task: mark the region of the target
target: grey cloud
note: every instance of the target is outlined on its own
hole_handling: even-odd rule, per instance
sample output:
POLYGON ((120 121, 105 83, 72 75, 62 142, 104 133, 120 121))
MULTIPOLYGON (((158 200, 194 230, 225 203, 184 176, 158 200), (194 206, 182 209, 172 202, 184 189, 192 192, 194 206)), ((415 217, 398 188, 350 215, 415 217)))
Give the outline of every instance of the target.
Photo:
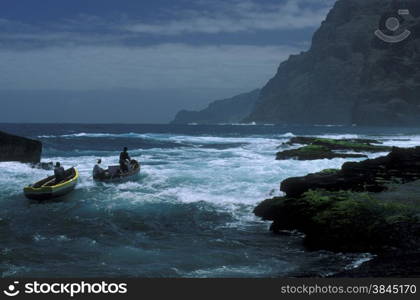
POLYGON ((226 2, 215 1, 212 6, 218 9, 204 10, 190 10, 181 12, 175 15, 176 20, 158 22, 153 24, 149 23, 134 22, 121 28, 133 32, 141 33, 167 35, 176 35, 194 33, 203 33, 207 34, 228 33, 249 32, 261 30, 290 30, 314 27, 318 26, 325 17, 326 13, 331 7, 334 1, 330 0, 289 0, 283 3, 275 4, 259 3, 251 1, 244 1, 226 2), (309 5, 314 3, 318 5, 309 5))
POLYGON ((0 50, 0 61, 2 61, 2 71, 0 75, 0 89, 60 89, 69 90, 113 88, 219 88, 227 88, 243 90, 261 86, 274 74, 279 62, 302 49, 285 46, 248 46, 238 45, 216 46, 194 46, 183 44, 163 44, 146 47, 92 46, 58 47, 26 51, 0 50))
POLYGON ((289 30, 292 35, 294 30, 317 27, 325 17, 334 0, 289 0, 275 4, 271 3, 239 0, 217 1, 200 0, 196 9, 183 9, 179 11, 163 12, 158 14, 155 22, 130 19, 126 16, 110 19, 98 16, 82 14, 50 23, 46 22, 42 24, 29 24, 0 18, 0 48, 31 48, 56 46, 81 45, 148 44, 151 35, 156 39, 167 37, 170 41, 186 34, 196 34, 253 33, 266 30, 289 30))

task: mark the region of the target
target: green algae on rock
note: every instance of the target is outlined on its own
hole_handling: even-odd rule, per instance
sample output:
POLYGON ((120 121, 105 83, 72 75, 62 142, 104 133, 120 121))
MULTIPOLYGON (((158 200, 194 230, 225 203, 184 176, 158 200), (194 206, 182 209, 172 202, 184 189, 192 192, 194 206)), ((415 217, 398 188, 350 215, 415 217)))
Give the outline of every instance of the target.
POLYGON ((255 214, 263 219, 272 221, 271 230, 277 232, 284 230, 298 230, 305 234, 305 244, 311 248, 350 252, 359 251, 380 252, 390 248, 397 248, 405 251, 419 249, 420 243, 420 147, 414 148, 395 148, 386 156, 359 162, 346 162, 340 170, 327 170, 301 177, 289 178, 281 182, 281 190, 287 195, 265 200, 254 209, 255 214), (414 182, 419 182, 418 187, 410 185, 414 182), (405 198, 399 194, 407 194, 405 198))
POLYGON ((385 247, 411 247, 413 243, 412 237, 417 235, 420 225, 416 210, 409 205, 392 202, 386 202, 380 201, 370 194, 345 191, 333 192, 318 190, 306 192, 301 198, 278 197, 266 200, 254 209, 254 213, 263 219, 273 221, 270 229, 274 232, 278 232, 282 230, 299 230, 305 234, 305 244, 311 249, 326 249, 336 251, 371 251, 375 252, 380 251, 385 247))
POLYGON ((325 146, 319 145, 309 145, 297 149, 287 150, 280 152, 276 153, 276 159, 279 160, 289 159, 306 160, 328 159, 339 158, 365 158, 368 156, 361 154, 352 154, 340 153, 334 152, 325 146))

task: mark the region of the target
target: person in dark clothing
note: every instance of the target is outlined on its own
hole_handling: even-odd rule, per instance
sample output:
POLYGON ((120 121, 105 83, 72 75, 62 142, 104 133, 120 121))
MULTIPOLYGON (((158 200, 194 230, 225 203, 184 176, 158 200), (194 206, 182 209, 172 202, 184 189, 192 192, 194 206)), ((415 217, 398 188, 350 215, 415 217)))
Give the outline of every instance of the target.
POLYGON ((128 148, 126 147, 124 147, 123 152, 120 153, 120 157, 119 162, 121 171, 123 172, 127 172, 128 170, 128 166, 131 160, 131 159, 127 151, 128 151, 128 148))
POLYGON ((60 162, 57 162, 54 169, 55 183, 57 184, 65 180, 65 171, 63 167, 61 166, 60 162))

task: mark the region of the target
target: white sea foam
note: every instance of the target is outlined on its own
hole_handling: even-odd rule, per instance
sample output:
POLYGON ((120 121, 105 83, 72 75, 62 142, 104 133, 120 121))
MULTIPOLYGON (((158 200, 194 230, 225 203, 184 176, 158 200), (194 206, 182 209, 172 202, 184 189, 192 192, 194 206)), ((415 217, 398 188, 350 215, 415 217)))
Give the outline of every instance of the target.
POLYGON ((164 137, 166 136, 163 134, 142 134, 130 132, 128 133, 90 133, 81 132, 81 133, 66 134, 60 135, 39 135, 38 138, 42 138, 46 139, 51 138, 78 138, 82 137, 87 138, 150 138, 157 137, 155 138, 164 137))
POLYGON ((355 269, 359 267, 363 264, 369 261, 370 261, 376 257, 375 255, 368 253, 361 253, 355 258, 353 262, 346 266, 345 269, 348 270, 355 269))
MULTIPOLYGON (((242 274, 247 274, 247 277, 259 277, 272 271, 271 269, 265 265, 254 265, 250 266, 248 265, 246 266, 223 266, 215 268, 201 269, 196 270, 191 272, 181 272, 178 270, 176 270, 182 277, 193 278, 223 277, 240 277, 244 275, 242 274)), ((290 266, 283 266, 282 271, 286 273, 286 272, 293 268, 290 266)))
MULTIPOLYGON (((222 150, 205 148, 169 149, 150 149, 133 152, 133 156, 143 162, 142 175, 137 182, 112 185, 113 199, 132 199, 129 201, 154 200, 178 201, 188 203, 202 201, 207 201, 215 205, 224 206, 228 209, 237 209, 237 204, 253 205, 271 195, 280 195, 279 182, 289 177, 299 176, 329 168, 339 168, 347 159, 305 161, 287 160, 278 161, 274 159, 277 148, 286 137, 293 137, 293 133, 282 134, 276 138, 264 137, 227 137, 144 134, 127 133, 123 136, 145 137, 185 143, 195 143, 200 145, 213 144, 237 144, 231 148, 222 150)), ((53 172, 29 168, 28 165, 17 163, 0 163, 0 170, 4 176, 0 177, 0 186, 9 193, 20 193, 23 186, 47 176, 53 172)), ((64 166, 78 168, 81 178, 77 189, 82 191, 96 186, 91 177, 92 168, 96 160, 96 156, 51 157, 47 160, 61 161, 64 166)), ((409 141, 386 141, 385 145, 417 145, 420 141, 420 136, 415 136, 409 141)), ((102 157, 104 166, 118 164, 118 157, 102 157)), ((325 137, 344 138, 359 138, 363 136, 343 134, 345 135, 325 135, 325 137)), ((89 134, 89 136, 113 136, 105 133, 99 134, 89 134)), ((88 136, 85 132, 67 136, 88 136)), ((386 153, 367 154, 372 158, 386 153)), ((361 159, 352 159, 356 161, 361 159)))

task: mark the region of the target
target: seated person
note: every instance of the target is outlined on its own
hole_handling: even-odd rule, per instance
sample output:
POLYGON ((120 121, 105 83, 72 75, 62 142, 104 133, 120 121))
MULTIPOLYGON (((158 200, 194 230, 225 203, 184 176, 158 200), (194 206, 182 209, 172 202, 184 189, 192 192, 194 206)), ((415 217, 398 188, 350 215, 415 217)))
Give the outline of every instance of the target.
POLYGON ((55 183, 56 184, 57 184, 65 180, 66 178, 65 171, 63 167, 61 166, 60 162, 57 162, 54 169, 55 183))
POLYGON ((93 177, 95 178, 99 178, 105 174, 106 172, 107 171, 100 166, 100 165, 102 161, 100 160, 102 159, 98 159, 97 162, 98 163, 94 166, 93 173, 93 177))
POLYGON ((119 162, 121 171, 123 172, 127 172, 128 170, 128 166, 131 159, 127 151, 128 151, 128 148, 126 147, 124 147, 123 152, 120 153, 120 157, 119 162))

